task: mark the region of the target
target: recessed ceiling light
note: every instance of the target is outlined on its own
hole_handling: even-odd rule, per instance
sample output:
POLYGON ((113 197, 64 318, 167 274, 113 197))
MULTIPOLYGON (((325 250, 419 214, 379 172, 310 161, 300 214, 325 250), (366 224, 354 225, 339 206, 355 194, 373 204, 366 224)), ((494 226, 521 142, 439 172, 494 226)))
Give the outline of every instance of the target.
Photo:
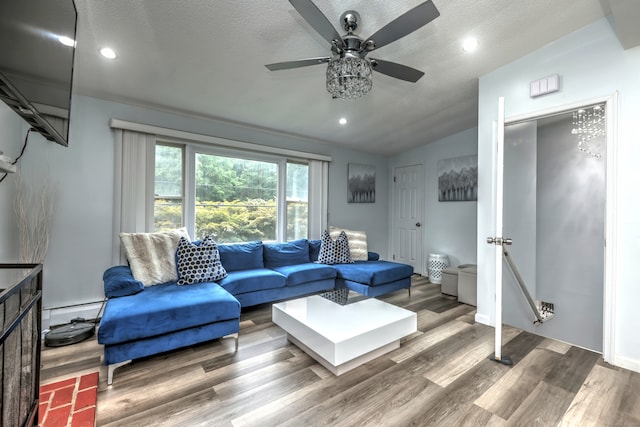
POLYGON ((58 41, 62 44, 66 46, 73 47, 75 47, 76 43, 76 41, 67 36, 59 36, 58 39, 58 41))
POLYGON ((346 125, 347 123, 347 119, 343 117, 339 119, 339 124, 342 125, 346 125))
POLYGON ((472 52, 476 50, 479 44, 477 39, 472 37, 469 37, 463 41, 463 45, 462 46, 464 51, 468 52, 472 52))
POLYGON ((115 59, 117 56, 114 50, 108 47, 105 47, 100 50, 101 55, 109 59, 115 59))

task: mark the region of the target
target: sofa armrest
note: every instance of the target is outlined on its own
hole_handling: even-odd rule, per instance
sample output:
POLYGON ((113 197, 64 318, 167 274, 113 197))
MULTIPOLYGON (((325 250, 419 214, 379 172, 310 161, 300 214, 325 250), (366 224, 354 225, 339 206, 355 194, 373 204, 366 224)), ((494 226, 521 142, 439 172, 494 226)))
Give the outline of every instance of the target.
POLYGON ((368 255, 368 261, 378 261, 380 258, 379 254, 375 252, 370 252, 369 250, 368 255))
POLYGON ((130 267, 122 265, 108 268, 103 275, 105 297, 112 298, 133 295, 143 290, 144 290, 144 284, 133 277, 130 267))

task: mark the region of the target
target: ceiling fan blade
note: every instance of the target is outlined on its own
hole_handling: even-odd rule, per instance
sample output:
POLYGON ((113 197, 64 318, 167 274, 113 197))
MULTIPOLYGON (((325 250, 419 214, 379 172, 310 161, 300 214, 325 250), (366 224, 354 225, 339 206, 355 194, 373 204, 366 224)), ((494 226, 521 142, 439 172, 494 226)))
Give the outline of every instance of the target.
POLYGON ((418 70, 404 65, 393 62, 370 58, 373 66, 373 70, 392 77, 415 83, 424 75, 424 72, 418 70))
POLYGON ((374 42, 372 51, 393 42, 407 35, 430 22, 440 15, 438 10, 431 0, 428 0, 405 13, 389 23, 375 33, 367 39, 366 43, 374 42))
POLYGON ((319 57, 317 58, 312 58, 294 61, 290 61, 270 64, 265 65, 265 67, 272 71, 284 70, 289 69, 315 65, 326 63, 328 63, 330 59, 329 57, 319 57))
POLYGON ((342 38, 335 28, 326 17, 311 0, 289 0, 292 5, 309 24, 326 40, 331 43, 335 40, 337 40, 339 46, 343 46, 342 38))

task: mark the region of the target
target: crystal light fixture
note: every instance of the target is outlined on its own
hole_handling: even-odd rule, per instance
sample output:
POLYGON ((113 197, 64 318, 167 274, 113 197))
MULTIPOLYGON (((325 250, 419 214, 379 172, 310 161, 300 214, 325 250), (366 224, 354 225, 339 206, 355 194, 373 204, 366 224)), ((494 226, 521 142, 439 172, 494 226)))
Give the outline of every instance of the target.
POLYGON ((578 110, 573 112, 573 125, 572 134, 577 135, 578 141, 578 149, 588 155, 594 158, 601 158, 602 143, 601 138, 605 136, 606 131, 605 110, 604 105, 596 105, 596 106, 578 110))
POLYGON ((372 70, 369 60, 355 56, 347 56, 332 58, 328 64, 326 75, 326 88, 333 98, 349 99, 358 98, 368 93, 372 87, 372 70))

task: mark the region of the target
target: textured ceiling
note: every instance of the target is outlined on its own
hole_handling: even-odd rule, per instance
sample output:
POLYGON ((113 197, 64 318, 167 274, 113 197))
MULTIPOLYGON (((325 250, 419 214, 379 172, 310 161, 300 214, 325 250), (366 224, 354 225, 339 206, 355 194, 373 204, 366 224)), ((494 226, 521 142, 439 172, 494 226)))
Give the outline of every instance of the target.
MULTIPOLYGON (((478 77, 609 14, 599 0, 433 0, 442 15, 429 24, 401 39, 376 51, 375 57, 411 66, 427 73, 418 83, 408 83, 375 72, 372 93, 358 100, 333 100, 325 89, 325 65, 275 72, 268 71, 263 64, 330 55, 328 45, 286 0, 257 1, 253 0, 109 0, 75 0, 78 11, 78 39, 73 92, 95 97, 250 125, 379 154, 389 155, 434 141, 448 135, 477 125, 478 77), (480 48, 472 54, 462 52, 461 40, 470 35, 479 38, 480 48), (112 62, 100 57, 98 49, 110 44, 120 56, 112 62), (341 127, 337 122, 340 117, 347 117, 349 124, 341 127)), ((356 32, 365 38, 422 1, 316 0, 316 4, 342 34, 337 18, 347 9, 360 12, 361 24, 356 32)))

